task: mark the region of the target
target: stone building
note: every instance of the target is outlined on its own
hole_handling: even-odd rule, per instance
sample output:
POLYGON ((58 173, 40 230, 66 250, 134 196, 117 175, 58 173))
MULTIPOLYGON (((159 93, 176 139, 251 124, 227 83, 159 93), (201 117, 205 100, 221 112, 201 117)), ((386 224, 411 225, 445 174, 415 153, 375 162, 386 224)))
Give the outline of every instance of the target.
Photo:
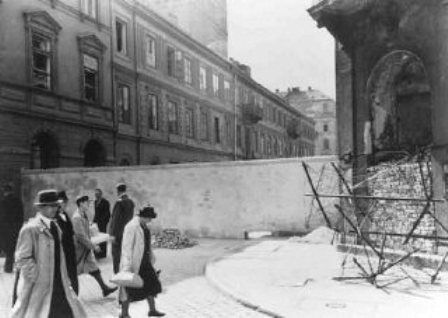
MULTIPOLYGON (((421 1, 417 0, 339 0, 329 1, 317 1, 309 11, 320 27, 325 27, 337 40, 336 56, 337 104, 338 119, 345 117, 345 121, 338 121, 340 149, 341 154, 350 154, 346 158, 352 158, 355 181, 362 179, 367 168, 380 162, 398 158, 402 155, 415 154, 424 148, 429 149, 431 156, 431 167, 434 197, 441 198, 445 195, 448 166, 448 109, 446 105, 448 98, 448 48, 446 38, 448 34, 448 7, 446 1, 438 0, 421 1)), ((448 225, 448 215, 445 207, 436 203, 438 215, 448 225)))
POLYGON ((0 162, 0 180, 18 182, 21 168, 39 169, 75 166, 129 165, 232 160, 297 156, 301 143, 309 145, 311 140, 298 136, 294 131, 300 122, 308 127, 310 138, 314 130, 314 121, 291 107, 252 79, 243 65, 223 58, 145 6, 134 1, 120 0, 101 1, 97 0, 7 0, 0 2, 0 162), (263 107, 269 110, 269 117, 263 117, 263 107))
POLYGON ((302 90, 298 87, 294 87, 280 93, 286 100, 289 104, 310 118, 314 119, 315 123, 316 138, 315 141, 315 155, 332 155, 337 154, 337 135, 336 112, 336 105, 334 100, 320 91, 310 87, 306 90, 302 90))

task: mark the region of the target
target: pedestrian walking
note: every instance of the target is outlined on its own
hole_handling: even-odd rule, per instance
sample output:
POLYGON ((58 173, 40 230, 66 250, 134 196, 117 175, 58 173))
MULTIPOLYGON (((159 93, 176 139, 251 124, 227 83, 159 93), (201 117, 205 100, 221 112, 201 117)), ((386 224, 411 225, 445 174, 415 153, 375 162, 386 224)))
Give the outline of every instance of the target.
POLYGON ((13 194, 13 188, 11 184, 5 184, 3 187, 3 194, 0 203, 0 251, 3 251, 6 255, 4 266, 4 273, 12 273, 14 261, 14 253, 20 229, 23 223, 23 209, 21 200, 13 194))
MULTIPOLYGON (((106 233, 107 231, 107 226, 109 222, 111 214, 110 211, 110 205, 109 201, 103 198, 103 194, 101 189, 95 189, 95 200, 94 204, 95 208, 94 221, 98 226, 99 231, 106 233)), ((98 258, 105 258, 107 255, 107 242, 100 244, 100 252, 96 252, 95 255, 98 258)))
POLYGON ((35 204, 38 210, 36 216, 28 221, 21 229, 16 250, 16 267, 21 272, 17 288, 14 292, 18 297, 13 306, 11 318, 21 318, 33 317, 40 318, 85 318, 87 315, 70 284, 65 262, 64 252, 61 242, 62 233, 56 221, 56 216, 59 206, 58 194, 56 190, 46 190, 38 192, 38 198, 35 204))
POLYGON ((105 297, 117 290, 117 287, 110 287, 105 284, 102 278, 100 270, 97 265, 92 251, 99 251, 99 247, 95 245, 91 242, 89 221, 87 216, 87 212, 89 207, 89 196, 83 195, 77 198, 76 202, 78 209, 74 214, 72 219, 75 236, 76 257, 77 263, 77 270, 78 274, 88 273, 90 275, 97 281, 101 288, 103 296, 105 297))
POLYGON ((117 273, 119 269, 120 260, 121 252, 121 246, 124 228, 129 221, 133 218, 134 214, 134 202, 130 199, 126 193, 127 188, 125 184, 118 184, 116 188, 117 188, 118 199, 113 208, 111 220, 109 226, 109 234, 111 235, 112 245, 113 271, 117 273))
POLYGON ((61 202, 56 218, 58 224, 62 231, 62 246, 64 251, 68 275, 70 279, 73 288, 76 294, 80 293, 79 292, 79 287, 77 271, 76 255, 75 246, 73 225, 70 217, 67 212, 68 198, 65 191, 60 191, 58 194, 58 198, 61 202))
POLYGON ((152 219, 156 218, 156 214, 153 207, 148 206, 139 211, 139 215, 135 217, 125 226, 122 245, 122 254, 120 266, 121 271, 137 274, 143 279, 143 287, 137 288, 122 287, 120 290, 120 298, 122 309, 121 318, 125 318, 129 317, 129 303, 132 302, 147 299, 149 310, 148 316, 160 317, 166 315, 157 310, 155 304, 155 298, 161 291, 161 284, 157 274, 153 266, 155 259, 151 246, 151 234, 148 225, 152 219))

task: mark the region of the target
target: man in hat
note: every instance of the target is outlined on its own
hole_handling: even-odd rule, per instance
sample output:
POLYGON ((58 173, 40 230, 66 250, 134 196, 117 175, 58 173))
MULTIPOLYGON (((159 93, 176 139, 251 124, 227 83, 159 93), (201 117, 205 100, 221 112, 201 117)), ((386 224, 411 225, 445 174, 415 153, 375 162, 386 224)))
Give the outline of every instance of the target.
POLYGON ((64 251, 66 262, 67 269, 70 280, 71 280, 72 286, 76 294, 78 294, 79 290, 75 249, 73 225, 69 216, 67 212, 68 198, 65 191, 60 191, 58 194, 58 198, 61 202, 60 207, 56 216, 57 222, 62 231, 62 246, 64 251))
POLYGON ((76 202, 78 209, 74 214, 72 219, 75 236, 76 252, 77 268, 78 274, 88 273, 96 280, 102 290, 103 296, 106 297, 118 289, 117 287, 112 288, 105 284, 102 278, 100 270, 97 265, 92 251, 99 251, 99 247, 91 243, 89 222, 87 214, 89 207, 89 197, 85 195, 82 195, 77 198, 76 202))
POLYGON ((118 199, 114 206, 110 223, 109 228, 109 233, 112 237, 112 247, 113 269, 115 274, 119 271, 121 252, 121 246, 124 228, 129 221, 133 218, 134 214, 134 202, 130 199, 126 193, 127 188, 125 184, 117 184, 117 191, 118 199))
MULTIPOLYGON (((109 222, 110 218, 110 205, 109 201, 103 198, 101 189, 96 189, 95 192, 95 203, 94 201, 95 209, 94 222, 97 223, 99 231, 103 232, 107 232, 107 226, 109 222)), ((107 242, 99 244, 101 251, 94 254, 98 258, 105 258, 107 254, 107 242)))
POLYGON ((38 199, 35 204, 38 210, 36 216, 28 221, 21 229, 16 252, 17 269, 20 270, 20 278, 17 287, 18 298, 13 305, 11 318, 32 317, 46 317, 53 318, 62 317, 67 318, 88 317, 76 295, 71 288, 66 267, 64 253, 61 242, 61 230, 57 224, 56 217, 60 202, 56 190, 45 190, 38 193, 38 199))
POLYGON ((3 187, 3 195, 0 201, 0 251, 2 250, 6 255, 4 266, 4 272, 8 273, 12 273, 14 261, 14 253, 20 229, 23 223, 23 209, 21 200, 13 194, 13 188, 11 184, 5 184, 3 187))

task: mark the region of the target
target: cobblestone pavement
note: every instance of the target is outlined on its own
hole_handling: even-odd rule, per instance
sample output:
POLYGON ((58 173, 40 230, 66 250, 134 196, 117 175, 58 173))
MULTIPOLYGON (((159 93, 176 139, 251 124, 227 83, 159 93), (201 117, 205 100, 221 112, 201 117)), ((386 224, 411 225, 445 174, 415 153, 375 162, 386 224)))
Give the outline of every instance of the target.
MULTIPOLYGON (((251 309, 245 307, 229 297, 225 296, 209 284, 202 275, 205 264, 210 259, 231 253, 250 244, 246 241, 218 240, 200 240, 200 244, 192 248, 183 250, 171 250, 159 249, 155 250, 158 268, 162 268, 162 274, 161 278, 164 291, 156 300, 159 310, 167 313, 166 317, 180 318, 205 317, 267 317, 251 309)), ((80 298, 86 308, 89 317, 98 318, 118 317, 119 311, 116 293, 106 298, 102 297, 100 288, 94 279, 88 275, 79 276, 80 284, 80 298)), ((7 317, 11 306, 11 292, 13 284, 13 275, 4 273, 0 270, 0 317, 7 317)), ((130 313, 133 318, 147 317, 148 307, 146 301, 131 304, 130 313)), ((112 266, 110 256, 106 259, 98 261, 102 274, 106 283, 112 274, 112 266)), ((4 259, 0 258, 1 269, 3 265, 4 259)))

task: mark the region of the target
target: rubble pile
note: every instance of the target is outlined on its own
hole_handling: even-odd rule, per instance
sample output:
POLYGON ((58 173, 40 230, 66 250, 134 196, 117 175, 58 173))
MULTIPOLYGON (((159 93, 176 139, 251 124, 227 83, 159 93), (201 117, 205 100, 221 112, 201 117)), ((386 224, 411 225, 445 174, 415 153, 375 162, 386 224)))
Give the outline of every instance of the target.
MULTIPOLYGON (((425 198, 425 194, 424 183, 427 189, 431 188, 430 167, 425 164, 421 165, 425 183, 421 180, 420 168, 418 163, 407 163, 405 164, 397 164, 381 165, 369 168, 368 172, 370 176, 379 176, 369 180, 368 187, 369 194, 373 196, 392 197, 421 198, 425 198)), ((420 215, 426 203, 425 201, 402 201, 378 200, 372 215, 372 222, 370 227, 370 231, 392 233, 407 233, 411 230, 414 223, 420 215)), ((414 234, 419 235, 435 235, 436 228, 434 220, 428 215, 425 214, 414 234)), ((419 248, 423 251, 432 252, 435 247, 435 241, 418 238, 411 238, 410 243, 411 247, 419 248)), ((392 248, 398 248, 402 247, 404 237, 396 236, 388 236, 386 239, 386 246, 392 248)), ((378 243, 382 241, 382 235, 370 235, 370 238, 378 243)), ((434 205, 431 205, 430 211, 434 213, 434 205)))
POLYGON ((186 236, 181 234, 181 232, 177 229, 165 229, 161 231, 156 233, 155 234, 152 240, 152 246, 156 248, 180 249, 191 247, 198 244, 198 242, 190 239, 186 236))

